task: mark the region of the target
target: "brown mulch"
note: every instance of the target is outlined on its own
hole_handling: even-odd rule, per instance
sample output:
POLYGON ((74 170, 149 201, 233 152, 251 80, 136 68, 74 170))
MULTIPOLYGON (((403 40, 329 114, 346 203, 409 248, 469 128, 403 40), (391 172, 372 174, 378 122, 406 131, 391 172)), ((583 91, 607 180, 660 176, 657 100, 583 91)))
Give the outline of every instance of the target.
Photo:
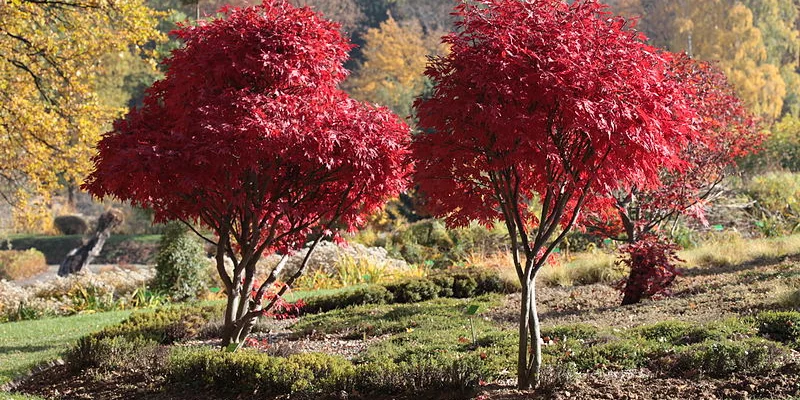
MULTIPOLYGON (((322 394, 315 396, 315 400, 332 399, 347 399, 406 400, 419 399, 454 400, 458 399, 497 400, 549 399, 556 400, 597 400, 602 399, 625 400, 711 400, 783 399, 800 396, 800 368, 795 363, 773 373, 761 376, 734 376, 724 379, 663 378, 644 370, 611 372, 585 375, 576 382, 553 391, 520 391, 512 388, 508 382, 503 385, 489 385, 472 394, 446 393, 429 393, 409 395, 384 395, 380 396, 339 393, 322 394)), ((135 373, 127 374, 96 374, 92 372, 76 375, 72 374, 66 366, 55 366, 29 379, 17 390, 46 398, 70 400, 118 400, 129 399, 152 400, 272 399, 308 399, 302 396, 283 396, 275 397, 255 395, 224 397, 212 393, 189 391, 174 387, 165 387, 163 377, 135 373)))
POLYGON ((551 392, 521 391, 510 388, 489 387, 474 396, 475 400, 520 400, 524 399, 581 400, 598 400, 602 399, 625 400, 736 400, 759 399, 782 399, 800 396, 800 380, 797 375, 800 369, 797 365, 793 364, 773 373, 761 376, 733 376, 725 379, 673 378, 658 377, 647 371, 623 371, 593 374, 587 374, 575 383, 551 392))

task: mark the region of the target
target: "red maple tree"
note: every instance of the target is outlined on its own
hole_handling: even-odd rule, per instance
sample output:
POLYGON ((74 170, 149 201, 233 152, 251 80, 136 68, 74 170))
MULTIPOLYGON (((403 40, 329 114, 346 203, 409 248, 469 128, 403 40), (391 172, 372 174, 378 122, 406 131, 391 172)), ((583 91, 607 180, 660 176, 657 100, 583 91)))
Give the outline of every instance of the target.
POLYGON ((671 67, 675 78, 694 88, 685 95, 697 114, 693 122, 699 135, 682 150, 680 168, 664 167, 661 172, 662 185, 656 188, 646 188, 635 185, 613 191, 608 211, 586 214, 582 224, 596 234, 626 243, 622 250, 629 257, 623 260, 630 268, 629 276, 621 287, 624 293, 622 305, 638 303, 642 298, 665 292, 677 273, 676 258, 666 254, 675 251, 658 231, 663 224, 681 215, 692 217, 705 223, 704 208, 708 201, 720 193, 720 184, 735 165, 736 160, 756 150, 762 139, 753 116, 748 112, 720 69, 711 63, 693 60, 684 54, 674 56, 671 67), (655 259, 668 261, 662 263, 640 262, 655 259), (654 254, 645 255, 649 251, 654 254))
POLYGON ((406 188, 411 168, 407 160, 411 129, 390 111, 354 101, 336 87, 348 72, 342 67, 351 46, 340 34, 336 24, 322 19, 308 8, 295 8, 285 1, 274 0, 253 7, 222 9, 224 17, 172 32, 186 43, 165 60, 166 76, 147 90, 143 108, 130 111, 99 143, 94 169, 84 187, 97 197, 113 196, 153 210, 156 221, 177 220, 202 223, 216 233, 216 238, 203 237, 216 246, 216 265, 227 295, 223 345, 240 347, 258 316, 268 312, 305 267, 293 272, 277 296, 264 296, 281 275, 284 262, 277 265, 259 287, 254 287, 256 264, 264 253, 280 252, 285 255, 311 241, 311 251, 324 236, 335 235, 336 228, 355 229, 369 213, 406 188), (233 261, 233 273, 226 271, 225 257, 233 261))
POLYGON ((679 163, 679 152, 695 135, 690 123, 694 115, 684 93, 692 89, 673 78, 669 66, 669 56, 645 44, 642 36, 631 29, 629 22, 605 12, 605 6, 591 0, 568 3, 556 0, 524 2, 515 0, 483 0, 457 6, 456 13, 460 20, 456 31, 443 38, 451 47, 449 55, 435 59, 425 73, 435 84, 431 97, 416 104, 421 126, 427 133, 417 136, 412 146, 417 162, 416 179, 431 211, 457 227, 475 219, 487 224, 498 218, 505 222, 510 238, 515 269, 523 288, 519 318, 518 385, 522 390, 536 385, 541 362, 540 327, 536 308, 535 281, 538 272, 578 218, 582 209, 603 206, 596 200, 615 188, 658 187, 660 167, 679 163))

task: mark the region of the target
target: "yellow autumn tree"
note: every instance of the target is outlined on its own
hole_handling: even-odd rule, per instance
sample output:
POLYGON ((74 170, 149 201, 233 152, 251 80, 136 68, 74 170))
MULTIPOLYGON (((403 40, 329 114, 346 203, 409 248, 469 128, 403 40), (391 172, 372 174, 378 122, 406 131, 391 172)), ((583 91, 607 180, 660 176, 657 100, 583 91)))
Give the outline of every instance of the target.
POLYGON ((76 189, 89 170, 96 142, 112 120, 124 110, 103 104, 96 94, 95 79, 102 71, 102 61, 108 53, 128 52, 161 37, 156 28, 156 14, 139 0, 0 0, 0 195, 17 208, 20 223, 30 225, 42 216, 53 192, 64 187, 76 189))
POLYGON ((411 114, 411 109, 414 99, 423 92, 425 85, 423 74, 429 52, 425 45, 425 40, 419 24, 413 21, 401 25, 390 16, 377 29, 373 28, 368 30, 364 37, 365 43, 363 47, 363 63, 345 83, 345 87, 355 98, 387 106, 400 116, 407 116, 411 114))
POLYGON ((676 33, 670 46, 672 50, 683 50, 691 52, 692 56, 700 59, 718 61, 739 95, 743 99, 753 112, 769 120, 774 120, 781 115, 786 88, 778 67, 768 62, 766 49, 761 32, 755 25, 752 11, 739 1, 733 4, 726 0, 704 0, 702 1, 689 1, 677 10, 676 33))
POLYGON ((764 43, 766 47, 767 61, 779 68, 781 76, 786 85, 787 94, 784 99, 783 114, 790 114, 796 117, 800 117, 800 0, 743 0, 754 14, 754 23, 761 30, 764 43))
POLYGON ((757 24, 752 10, 743 2, 732 0, 616 0, 611 3, 617 12, 627 15, 641 15, 640 27, 655 45, 677 52, 686 52, 695 58, 718 62, 736 89, 739 95, 754 112, 768 120, 775 120, 782 114, 784 101, 792 93, 786 79, 793 79, 788 68, 784 70, 775 55, 793 47, 791 32, 770 32, 767 38, 758 26, 771 26, 776 19, 791 20, 786 2, 790 3, 796 0, 752 0, 753 5, 758 3, 763 21, 757 24), (789 43, 773 46, 769 39, 783 35, 789 43))

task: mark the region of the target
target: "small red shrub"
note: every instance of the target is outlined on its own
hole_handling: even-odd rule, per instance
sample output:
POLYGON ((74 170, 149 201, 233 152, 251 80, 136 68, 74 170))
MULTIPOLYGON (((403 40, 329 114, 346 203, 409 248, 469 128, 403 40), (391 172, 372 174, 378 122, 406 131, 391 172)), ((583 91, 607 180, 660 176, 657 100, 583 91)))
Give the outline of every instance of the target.
POLYGON ((658 236, 650 234, 642 237, 637 242, 621 247, 622 258, 617 262, 630 268, 629 276, 618 284, 618 288, 624 292, 623 305, 638 303, 643 298, 661 294, 670 295, 669 286, 680 273, 676 264, 682 261, 676 254, 679 247, 658 236))

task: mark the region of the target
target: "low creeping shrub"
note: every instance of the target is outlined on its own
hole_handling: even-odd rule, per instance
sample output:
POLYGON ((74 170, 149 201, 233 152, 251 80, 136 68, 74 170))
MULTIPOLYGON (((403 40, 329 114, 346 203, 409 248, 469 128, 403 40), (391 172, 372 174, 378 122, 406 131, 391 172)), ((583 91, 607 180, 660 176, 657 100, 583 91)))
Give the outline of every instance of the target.
POLYGON ((701 375, 718 378, 727 376, 733 373, 750 374, 762 374, 776 369, 782 365, 789 352, 788 349, 777 343, 758 338, 752 338, 739 341, 709 341, 689 346, 673 355, 663 357, 657 361, 655 369, 672 376, 689 374, 696 375, 701 375))
POLYGON ((470 298, 490 293, 514 293, 518 288, 502 279, 495 271, 475 268, 458 269, 434 271, 428 277, 409 279, 383 285, 371 285, 350 291, 323 296, 315 297, 308 299, 304 308, 305 313, 318 313, 359 305, 373 304, 414 303, 441 297, 446 298, 470 298))
POLYGON ((315 314, 330 311, 339 308, 344 308, 359 305, 373 304, 378 305, 390 303, 394 300, 394 295, 384 287, 379 285, 372 285, 353 290, 325 296, 312 297, 306 300, 306 304, 303 310, 306 313, 315 314))
POLYGON ((295 354, 285 358, 269 356, 263 353, 245 350, 232 353, 209 348, 199 349, 176 349, 171 355, 168 365, 168 378, 171 383, 195 389, 211 390, 217 393, 233 395, 259 393, 263 395, 277 395, 295 393, 326 393, 336 390, 350 390, 355 374, 355 368, 352 363, 341 357, 318 353, 295 354), (231 384, 232 377, 238 377, 236 386, 231 384))
POLYGON ((221 313, 219 306, 207 306, 201 307, 190 306, 186 307, 168 307, 157 309, 152 312, 136 312, 119 324, 106 328, 99 332, 91 335, 97 339, 120 337, 124 337, 130 340, 138 339, 147 340, 166 345, 182 340, 198 337, 199 334, 213 317, 221 313))
POLYGON ((385 288, 392 293, 394 302, 399 303, 413 303, 437 298, 441 289, 434 281, 426 278, 407 280, 386 285, 385 288))
POLYGON ((355 364, 339 356, 317 353, 295 354, 285 358, 247 350, 231 353, 208 348, 195 349, 176 349, 170 356, 167 375, 169 383, 197 390, 207 390, 226 395, 244 395, 256 393, 264 395, 307 394, 307 395, 357 391, 362 394, 375 393, 387 394, 420 392, 432 390, 466 390, 473 389, 488 376, 480 357, 444 354, 422 357, 398 363, 388 358, 355 364), (231 377, 237 377, 237 385, 231 385, 231 377))
POLYGON ((78 372, 91 368, 97 369, 101 372, 138 372, 159 370, 165 363, 169 351, 154 341, 138 337, 130 339, 123 336, 101 338, 90 336, 86 336, 78 340, 77 345, 67 352, 66 358, 71 369, 78 372))
POLYGON ((759 333, 769 339, 784 343, 794 347, 800 346, 800 312, 790 311, 767 311, 759 313, 756 317, 756 321, 759 333))

